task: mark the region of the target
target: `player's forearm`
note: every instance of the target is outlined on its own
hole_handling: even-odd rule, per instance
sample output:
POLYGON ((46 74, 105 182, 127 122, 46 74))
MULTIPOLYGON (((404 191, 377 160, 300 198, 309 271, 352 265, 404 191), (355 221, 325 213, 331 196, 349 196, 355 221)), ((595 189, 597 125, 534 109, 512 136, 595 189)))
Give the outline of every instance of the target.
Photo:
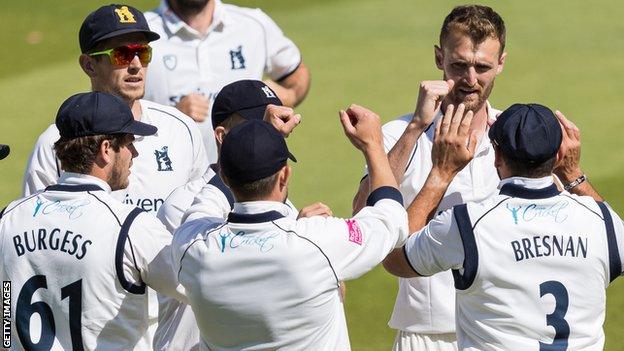
POLYGON ((384 269, 389 273, 396 276, 406 278, 417 277, 419 276, 411 267, 408 262, 404 252, 404 248, 403 247, 397 248, 390 252, 382 262, 384 269))
POLYGON ((380 143, 379 145, 370 145, 364 152, 369 172, 369 192, 372 192, 377 189, 384 186, 388 186, 397 188, 397 182, 390 168, 387 157, 380 143))
POLYGON ((433 216, 454 176, 454 174, 441 171, 435 168, 429 173, 428 177, 419 193, 407 209, 410 233, 414 233, 422 229, 433 216))
MULTIPOLYGON (((575 194, 581 196, 588 196, 592 197, 596 201, 604 201, 604 198, 595 190, 591 184, 588 179, 568 190, 570 193, 575 194)), ((557 176, 563 185, 564 186, 570 184, 578 179, 583 173, 580 169, 573 173, 567 174, 563 172, 558 172, 557 176)))
POLYGON ((411 121, 405 130, 388 154, 388 160, 394 176, 398 184, 402 181, 407 165, 407 164, 418 139, 423 132, 425 128, 421 127, 411 121))
POLYGON ((276 82, 272 81, 266 81, 265 83, 274 90, 282 102, 284 106, 294 107, 300 104, 306 96, 309 90, 310 84, 310 74, 306 65, 302 61, 298 68, 288 76, 276 82))
POLYGON ((370 186, 369 177, 368 175, 361 180, 357 193, 356 193, 352 202, 352 214, 354 215, 358 212, 364 207, 366 206, 366 200, 370 192, 370 186))

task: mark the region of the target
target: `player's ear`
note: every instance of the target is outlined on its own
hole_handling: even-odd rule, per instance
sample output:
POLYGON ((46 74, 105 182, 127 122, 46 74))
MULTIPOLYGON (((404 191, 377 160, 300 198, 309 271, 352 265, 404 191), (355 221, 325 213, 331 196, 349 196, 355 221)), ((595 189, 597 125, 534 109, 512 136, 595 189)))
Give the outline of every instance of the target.
POLYGON ((215 138, 219 146, 220 145, 221 145, 225 136, 227 133, 226 129, 222 126, 217 126, 214 131, 215 138))
POLYGON ((82 69, 88 76, 92 78, 95 77, 96 73, 94 67, 94 58, 86 54, 81 54, 79 58, 79 63, 82 69))
POLYGON ((438 69, 443 70, 443 66, 444 54, 443 50, 440 46, 434 45, 434 51, 435 63, 438 69))
POLYGON ((501 73, 502 73, 504 66, 505 60, 507 56, 507 52, 503 52, 500 56, 498 60, 498 65, 496 73, 497 75, 501 73))
POLYGON ((278 180, 280 190, 286 189, 288 185, 289 180, 291 176, 291 167, 288 165, 286 165, 279 171, 278 180))

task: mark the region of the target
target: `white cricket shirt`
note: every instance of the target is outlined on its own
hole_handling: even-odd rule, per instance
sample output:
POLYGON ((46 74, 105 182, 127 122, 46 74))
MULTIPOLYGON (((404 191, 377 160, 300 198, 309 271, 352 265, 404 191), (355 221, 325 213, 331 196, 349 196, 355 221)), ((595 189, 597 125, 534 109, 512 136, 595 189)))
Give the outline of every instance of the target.
POLYGON ((418 233, 411 237, 405 247, 406 256, 415 270, 421 274, 428 275, 447 270, 453 270, 457 299, 457 328, 459 350, 499 350, 524 351, 553 349, 586 350, 602 350, 604 343, 603 325, 605 316, 606 288, 610 282, 622 274, 624 251, 624 226, 619 216, 604 203, 598 203, 589 197, 581 197, 558 191, 551 176, 537 179, 514 177, 502 181, 500 193, 480 202, 458 205, 440 214, 418 233))
POLYGON ((32 349, 35 342, 40 349, 77 350, 81 346, 86 350, 148 350, 152 349, 148 335, 147 286, 186 302, 183 288, 178 283, 171 262, 171 236, 156 218, 133 206, 125 205, 112 198, 108 184, 98 178, 72 173, 64 173, 58 184, 12 203, 4 209, 0 219, 0 273, 2 280, 11 282, 12 296, 12 349, 32 349))
MULTIPOLYGON (((201 177, 208 167, 208 162, 199 131, 191 119, 176 109, 144 100, 140 100, 142 114, 141 121, 155 126, 159 129, 155 135, 143 137, 137 136, 134 145, 139 154, 133 161, 128 188, 116 191, 111 194, 116 199, 155 214, 173 189, 201 177)), ((30 156, 24 176, 24 195, 26 196, 57 182, 61 174, 60 165, 52 146, 60 137, 57 127, 53 123, 38 139, 30 156)))
MULTIPOLYGON (((169 8, 167 1, 163 0, 158 8, 145 14, 150 29, 160 35, 160 39, 149 44, 153 46, 153 55, 146 81, 146 99, 168 105, 175 105, 182 97, 191 93, 203 94, 209 101, 211 107, 217 94, 224 85, 243 79, 252 79, 261 80, 264 73, 277 82, 286 77, 297 69, 301 61, 300 51, 291 40, 287 38, 273 20, 259 9, 245 8, 222 3, 218 0, 210 0, 215 2, 213 21, 206 34, 202 35, 186 24, 169 8)), ((211 163, 218 161, 210 113, 205 121, 198 124, 204 139, 211 163)))
POLYGON ((185 287, 200 329, 203 348, 211 350, 350 350, 344 311, 339 292, 339 281, 354 279, 376 266, 393 248, 402 246, 407 235, 407 217, 396 188, 384 187, 373 192, 369 197, 368 205, 351 219, 314 217, 295 220, 286 217, 290 209, 283 203, 262 201, 237 203, 224 224, 206 218, 184 223, 174 235, 174 259, 180 282, 185 287))
MULTIPOLYGON (((388 325, 392 328, 422 334, 434 334, 451 333, 455 331, 455 325, 453 280, 450 272, 442 272, 431 277, 399 278, 399 288, 393 312, 388 325)), ((474 159, 458 173, 449 186, 437 210, 440 211, 465 202, 482 200, 497 192, 499 180, 494 164, 494 152, 486 131, 477 145, 474 159)), ((443 115, 439 111, 433 122, 418 140, 408 162, 404 176, 399 188, 403 196, 405 208, 409 206, 423 186, 432 167, 431 155, 436 123, 443 115)), ((402 134, 412 118, 412 113, 387 123, 382 128, 386 152, 390 151, 402 134)), ((487 104, 488 118, 493 120, 500 112, 487 104)))

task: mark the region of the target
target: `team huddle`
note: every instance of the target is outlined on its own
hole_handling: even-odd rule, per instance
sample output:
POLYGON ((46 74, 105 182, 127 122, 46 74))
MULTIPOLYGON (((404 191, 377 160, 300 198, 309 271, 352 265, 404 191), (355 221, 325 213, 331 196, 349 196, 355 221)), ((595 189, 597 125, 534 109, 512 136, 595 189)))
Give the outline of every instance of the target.
POLYGON ((623 273, 624 223, 588 181, 580 166, 580 130, 562 114, 539 104, 518 103, 499 111, 487 101, 507 58, 505 22, 491 7, 476 5, 457 6, 445 17, 433 56, 443 79, 421 81, 415 111, 382 126, 378 114, 355 103, 337 113, 346 137, 364 156, 367 170, 354 197, 352 218, 336 218, 329 207, 319 202, 299 209, 289 200, 290 162, 297 162, 285 140, 296 136, 301 117, 293 108, 305 98, 311 78, 298 49, 263 11, 223 4, 217 0, 164 0, 159 8, 145 14, 128 5, 105 5, 86 16, 79 30, 80 68, 89 78, 92 90, 71 96, 59 107, 54 123, 40 135, 27 163, 22 197, 8 204, 0 214, 0 274, 12 291, 2 311, 10 311, 10 334, 3 339, 3 348, 23 350, 351 350, 344 308, 344 282, 361 276, 381 263, 387 272, 399 278, 399 289, 389 326, 398 331, 391 350, 603 350, 607 286, 623 273))

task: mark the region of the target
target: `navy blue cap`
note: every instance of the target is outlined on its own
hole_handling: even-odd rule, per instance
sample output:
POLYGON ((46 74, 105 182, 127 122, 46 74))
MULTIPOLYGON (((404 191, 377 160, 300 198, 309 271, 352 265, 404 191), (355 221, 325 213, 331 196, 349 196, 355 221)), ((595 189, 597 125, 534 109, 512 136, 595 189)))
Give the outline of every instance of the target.
POLYGON ((79 42, 82 53, 89 53, 95 46, 97 42, 110 38, 125 34, 138 32, 146 35, 148 42, 156 40, 160 38, 159 34, 154 32, 149 29, 147 22, 142 12, 131 6, 125 5, 112 4, 101 7, 87 16, 81 26, 79 33, 79 42))
POLYGON ((282 106, 282 102, 277 96, 274 91, 261 81, 255 80, 240 80, 229 84, 222 88, 215 100, 212 107, 212 123, 214 129, 235 112, 247 120, 262 120, 266 109, 266 106, 270 104, 282 106))
POLYGON ((7 157, 10 153, 10 149, 9 145, 1 144, 0 145, 0 160, 1 160, 7 157))
POLYGON ((562 139, 562 131, 558 120, 552 111, 543 105, 535 104, 514 104, 499 115, 496 121, 492 126, 488 134, 493 143, 500 148, 505 156, 512 159, 534 163, 541 163, 555 156, 559 150, 562 139))
POLYGON ((262 179, 277 173, 280 169, 286 165, 288 158, 296 163, 296 159, 289 151, 283 136, 270 124, 261 120, 250 120, 235 127, 225 136, 220 150, 219 163, 223 174, 229 179, 239 183, 247 183, 262 179))
POLYGON ((156 134, 157 130, 155 126, 140 122, 135 120, 131 110, 125 101, 111 94, 99 92, 90 92, 88 93, 80 93, 72 96, 63 102, 58 111, 55 122, 62 138, 75 138, 87 136, 110 134, 131 134, 144 136, 156 134))

